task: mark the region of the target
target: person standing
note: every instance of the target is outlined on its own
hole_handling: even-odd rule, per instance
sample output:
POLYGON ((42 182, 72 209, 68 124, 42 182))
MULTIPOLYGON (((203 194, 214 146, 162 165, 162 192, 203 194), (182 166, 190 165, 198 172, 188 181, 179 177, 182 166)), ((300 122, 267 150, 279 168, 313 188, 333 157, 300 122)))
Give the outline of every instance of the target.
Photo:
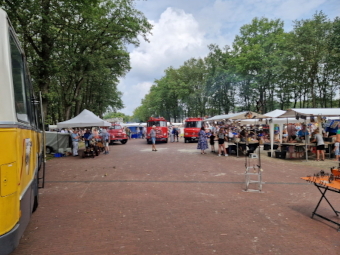
POLYGON ((200 149, 201 150, 201 154, 205 154, 205 150, 208 149, 207 137, 204 126, 202 126, 199 133, 198 144, 197 149, 200 149))
POLYGON ((76 129, 75 130, 74 128, 73 133, 70 134, 72 140, 73 152, 73 156, 78 156, 78 146, 79 138, 80 138, 76 129))
POLYGON ((225 135, 224 128, 220 127, 220 128, 217 135, 218 139, 218 156, 221 156, 222 152, 226 155, 224 156, 228 156, 228 154, 225 154, 225 135))
POLYGON ((92 138, 91 130, 89 129, 87 129, 84 135, 85 145, 85 147, 89 147, 90 143, 90 141, 92 138))
POLYGON ((317 144, 317 148, 316 146, 317 152, 317 157, 316 161, 319 161, 320 159, 320 153, 321 155, 321 161, 324 161, 325 159, 325 151, 324 141, 322 136, 319 132, 319 129, 316 129, 315 132, 315 134, 313 142, 316 142, 317 144))
POLYGON ((210 136, 209 136, 211 148, 211 152, 215 152, 215 145, 214 147, 215 143, 215 137, 216 137, 214 132, 211 130, 210 132, 210 136))
POLYGON ((335 160, 333 161, 339 161, 339 157, 340 153, 339 147, 340 145, 339 140, 336 140, 334 146, 334 150, 333 150, 335 154, 335 160))
POLYGON ((178 143, 179 141, 179 131, 178 127, 175 127, 174 130, 174 142, 176 139, 178 143))
POLYGON ((110 136, 105 127, 102 131, 101 135, 101 139, 104 146, 105 146, 105 150, 104 154, 109 154, 109 136, 110 136))
POLYGON ((127 127, 125 127, 125 131, 128 137, 128 139, 131 139, 131 130, 127 127))
POLYGON ((170 126, 169 130, 170 142, 174 142, 174 134, 173 133, 174 127, 170 126))
POLYGON ((150 130, 150 135, 152 143, 152 151, 157 151, 156 146, 155 148, 156 138, 156 127, 157 126, 153 125, 151 131, 150 130))
POLYGON ((291 123, 288 123, 287 129, 288 139, 292 136, 294 136, 292 135, 296 136, 296 129, 295 124, 291 123))

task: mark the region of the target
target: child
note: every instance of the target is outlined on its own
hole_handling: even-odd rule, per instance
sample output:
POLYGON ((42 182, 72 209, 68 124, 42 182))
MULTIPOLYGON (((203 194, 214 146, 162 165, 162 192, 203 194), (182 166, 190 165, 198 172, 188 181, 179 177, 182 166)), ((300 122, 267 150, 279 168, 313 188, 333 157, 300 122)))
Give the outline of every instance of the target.
POLYGON ((339 161, 339 154, 340 156, 339 148, 339 144, 340 146, 339 140, 336 140, 334 146, 334 150, 333 150, 335 153, 335 160, 333 161, 339 161))
POLYGON ((215 152, 215 146, 214 148, 215 140, 215 133, 210 131, 210 135, 209 136, 211 148, 211 152, 215 152))

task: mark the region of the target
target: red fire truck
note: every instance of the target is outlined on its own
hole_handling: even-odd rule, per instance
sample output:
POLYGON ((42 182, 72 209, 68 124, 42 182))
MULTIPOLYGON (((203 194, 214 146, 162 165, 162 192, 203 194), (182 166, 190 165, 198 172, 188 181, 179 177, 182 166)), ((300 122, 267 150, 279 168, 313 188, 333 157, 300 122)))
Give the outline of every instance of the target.
POLYGON ((167 121, 165 118, 161 117, 150 117, 148 121, 147 122, 147 136, 146 134, 147 143, 151 143, 150 131, 151 131, 153 125, 157 126, 156 127, 156 141, 164 141, 166 144, 168 141, 168 132, 167 121))
POLYGON ((202 118, 198 118, 198 117, 196 118, 188 118, 185 120, 184 133, 184 142, 187 143, 191 141, 197 141, 198 139, 199 133, 201 128, 204 124, 204 119, 202 118))
POLYGON ((111 127, 109 127, 108 132, 110 135, 110 144, 112 144, 116 141, 120 141, 122 144, 126 144, 128 140, 127 134, 126 133, 122 126, 120 124, 112 123, 111 127))

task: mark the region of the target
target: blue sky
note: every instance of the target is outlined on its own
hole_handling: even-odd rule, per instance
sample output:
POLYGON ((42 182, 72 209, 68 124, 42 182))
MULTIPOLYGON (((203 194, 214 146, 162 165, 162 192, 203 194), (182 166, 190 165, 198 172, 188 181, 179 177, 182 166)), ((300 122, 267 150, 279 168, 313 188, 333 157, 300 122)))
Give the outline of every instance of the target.
POLYGON ((135 0, 135 8, 142 11, 153 27, 152 34, 148 36, 150 42, 146 42, 141 39, 140 47, 128 47, 130 52, 131 70, 125 77, 121 78, 118 88, 123 94, 122 98, 125 108, 119 111, 131 116, 135 108, 141 105, 141 100, 148 92, 155 79, 161 78, 164 74, 164 70, 171 66, 177 68, 190 58, 205 57, 208 53, 208 45, 213 43, 218 45, 222 48, 226 45, 232 46, 235 37, 243 25, 250 24, 254 17, 265 17, 269 19, 280 19, 284 21, 286 33, 292 30, 294 20, 309 19, 318 11, 323 11, 331 20, 340 15, 340 0, 135 0))

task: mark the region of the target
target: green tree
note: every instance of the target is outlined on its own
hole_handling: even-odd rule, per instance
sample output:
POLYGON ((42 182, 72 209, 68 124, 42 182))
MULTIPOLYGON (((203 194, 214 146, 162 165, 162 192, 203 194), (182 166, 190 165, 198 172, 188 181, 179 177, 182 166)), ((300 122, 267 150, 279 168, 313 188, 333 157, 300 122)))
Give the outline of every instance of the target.
POLYGON ((240 35, 236 36, 233 45, 235 53, 235 58, 237 71, 247 80, 243 83, 246 87, 242 87, 243 93, 241 100, 247 102, 250 100, 250 105, 257 106, 255 110, 262 113, 267 111, 267 105, 273 105, 275 85, 280 72, 282 49, 282 45, 284 38, 283 22, 279 19, 273 20, 269 20, 266 18, 254 18, 251 24, 242 26, 240 30, 240 35))
POLYGON ((45 113, 52 115, 53 110, 53 119, 60 121, 71 117, 85 108, 95 111, 98 115, 102 115, 107 107, 119 109, 123 107, 117 87, 118 78, 124 75, 130 69, 129 62, 129 55, 125 47, 126 44, 139 45, 139 37, 145 40, 152 27, 142 13, 134 8, 134 2, 130 0, 85 0, 80 2, 73 0, 68 1, 36 0, 18 0, 14 1, 1 1, 0 5, 6 10, 16 30, 21 38, 30 66, 31 73, 37 87, 43 94, 43 102, 45 113))

